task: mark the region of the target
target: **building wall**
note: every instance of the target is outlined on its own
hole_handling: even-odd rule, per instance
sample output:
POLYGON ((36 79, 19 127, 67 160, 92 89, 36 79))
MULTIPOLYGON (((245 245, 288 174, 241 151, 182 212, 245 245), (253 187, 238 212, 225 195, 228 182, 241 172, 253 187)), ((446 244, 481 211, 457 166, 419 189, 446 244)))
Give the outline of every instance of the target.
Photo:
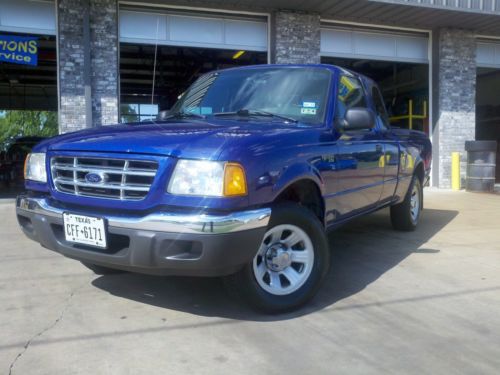
POLYGON ((280 64, 295 64, 316 63, 320 62, 320 15, 293 11, 279 11, 274 13, 273 22, 274 29, 273 32, 274 38, 273 49, 272 53, 274 62, 280 64))
POLYGON ((118 66, 118 25, 117 0, 57 0, 58 23, 59 95, 59 116, 60 132, 64 133, 88 127, 110 124, 118 122, 118 83, 119 79, 118 66))
POLYGON ((85 127, 87 117, 84 72, 85 58, 85 53, 83 43, 83 31, 85 0, 59 0, 57 3, 58 21, 58 49, 59 69, 58 73, 59 87, 59 124, 61 133, 74 131, 85 127))
MULTIPOLYGON (((118 7, 117 0, 58 0, 59 40, 60 123, 62 132, 72 131, 89 126, 97 126, 118 122, 119 104, 118 7), (90 82, 85 81, 84 13, 89 10, 90 54, 89 72, 90 82), (86 89, 90 88, 90 97, 86 89)), ((462 153, 463 176, 465 176, 465 159, 464 142, 475 138, 476 46, 474 31, 444 28, 434 33, 433 91, 434 99, 434 138, 435 160, 434 183, 441 187, 451 187, 451 153, 457 151, 462 153)), ((281 10, 273 13, 271 29, 272 39, 271 48, 272 60, 276 63, 320 63, 320 14, 281 10)))
POLYGON ((437 60, 438 86, 437 123, 434 132, 439 132, 433 146, 438 148, 438 186, 444 188, 451 188, 451 152, 460 152, 462 156, 462 177, 465 177, 466 161, 466 155, 464 151, 465 141, 475 139, 476 83, 476 42, 474 32, 460 29, 440 29, 436 37, 439 44, 437 60))
POLYGON ((119 87, 119 62, 118 47, 119 43, 118 28, 118 5, 116 0, 92 0, 90 9, 91 61, 91 72, 93 126, 113 124, 118 123, 119 87))

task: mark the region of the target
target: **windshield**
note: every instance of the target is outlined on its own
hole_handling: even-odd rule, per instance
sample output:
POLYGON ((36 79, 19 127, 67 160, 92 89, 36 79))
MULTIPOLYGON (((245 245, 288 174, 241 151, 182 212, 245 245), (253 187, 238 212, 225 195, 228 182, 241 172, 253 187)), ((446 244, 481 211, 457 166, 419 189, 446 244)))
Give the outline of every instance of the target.
POLYGON ((331 76, 331 72, 326 69, 313 67, 295 68, 271 67, 269 68, 228 70, 220 72, 213 72, 202 76, 188 89, 170 111, 170 115, 181 114, 187 114, 209 116, 220 116, 220 118, 245 117, 259 118, 268 121, 297 122, 308 124, 320 124, 324 122, 331 76))

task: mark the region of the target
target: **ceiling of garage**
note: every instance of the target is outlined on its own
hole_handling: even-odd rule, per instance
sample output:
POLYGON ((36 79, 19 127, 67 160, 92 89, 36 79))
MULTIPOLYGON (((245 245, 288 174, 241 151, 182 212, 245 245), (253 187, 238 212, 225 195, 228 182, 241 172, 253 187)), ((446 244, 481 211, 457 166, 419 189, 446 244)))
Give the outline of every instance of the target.
POLYGON ((267 12, 277 9, 296 10, 319 13, 323 19, 327 19, 401 27, 424 29, 432 29, 442 27, 455 27, 476 30, 479 34, 490 35, 500 35, 500 11, 486 11, 478 9, 460 9, 453 7, 438 6, 405 1, 373 0, 242 0, 196 0, 192 1, 178 0, 138 0, 121 2, 125 4, 148 4, 189 6, 203 8, 203 7, 252 11, 257 12, 267 12))

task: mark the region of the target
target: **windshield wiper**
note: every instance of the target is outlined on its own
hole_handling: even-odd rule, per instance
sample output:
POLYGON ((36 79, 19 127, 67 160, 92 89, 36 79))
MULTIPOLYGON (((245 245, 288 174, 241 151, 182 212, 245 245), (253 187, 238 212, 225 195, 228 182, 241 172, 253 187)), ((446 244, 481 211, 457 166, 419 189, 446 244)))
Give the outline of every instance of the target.
POLYGON ((292 118, 277 114, 266 111, 259 110, 245 109, 241 109, 234 112, 226 112, 214 113, 213 116, 221 117, 230 116, 239 116, 243 117, 258 116, 271 117, 280 119, 286 122, 295 123, 299 121, 292 118))
POLYGON ((197 118, 204 119, 207 117, 203 115, 190 112, 186 112, 180 111, 182 112, 178 112, 171 114, 170 114, 162 119, 162 120, 175 119, 190 118, 194 117, 197 118))

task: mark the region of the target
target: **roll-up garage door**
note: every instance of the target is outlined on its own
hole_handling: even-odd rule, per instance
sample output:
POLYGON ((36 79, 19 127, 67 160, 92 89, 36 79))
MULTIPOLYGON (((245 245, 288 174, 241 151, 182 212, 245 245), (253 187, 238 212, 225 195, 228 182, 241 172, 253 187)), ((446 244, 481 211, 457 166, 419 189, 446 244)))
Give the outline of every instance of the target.
POLYGON ((360 59, 378 60, 400 62, 429 63, 429 57, 428 48, 429 44, 429 39, 426 34, 414 33, 397 33, 381 31, 363 30, 352 28, 322 26, 321 31, 321 55, 325 56, 360 59))
POLYGON ((0 31, 5 32, 12 32, 47 35, 56 35, 56 26, 55 5, 54 1, 10 0, 0 0, 0 31))
POLYGON ((268 43, 268 32, 267 21, 266 17, 246 18, 229 17, 217 15, 165 12, 120 9, 120 41, 130 43, 153 44, 157 42, 161 45, 212 48, 227 49, 242 49, 250 51, 267 51, 268 43))
POLYGON ((476 47, 476 59, 478 67, 489 68, 500 68, 500 42, 496 41, 478 41, 476 47))

